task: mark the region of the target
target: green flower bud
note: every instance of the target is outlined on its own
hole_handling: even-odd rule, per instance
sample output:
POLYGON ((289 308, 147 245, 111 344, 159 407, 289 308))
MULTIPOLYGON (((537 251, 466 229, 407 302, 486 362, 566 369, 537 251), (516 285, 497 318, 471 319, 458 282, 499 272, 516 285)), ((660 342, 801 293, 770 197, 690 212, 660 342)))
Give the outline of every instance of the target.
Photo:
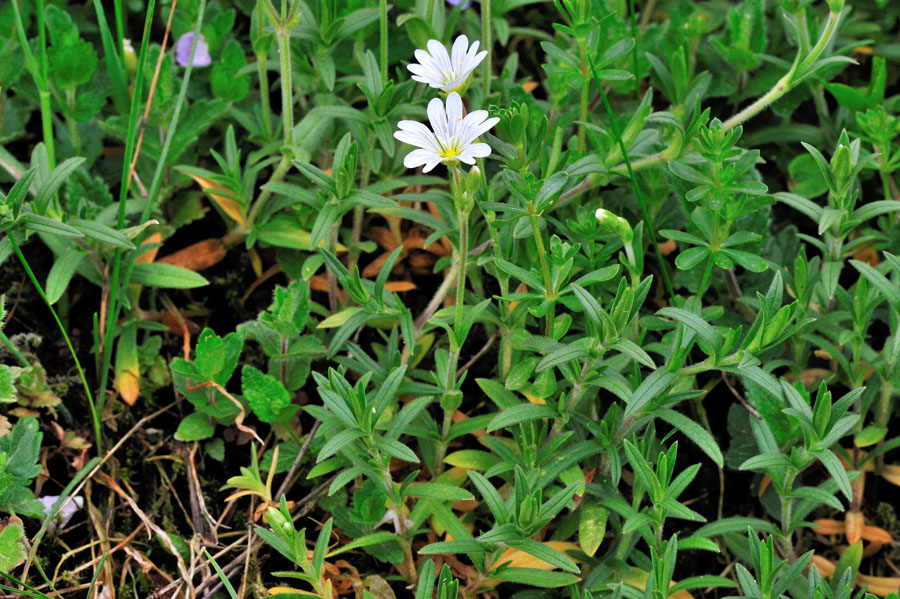
POLYGON ((132 76, 136 73, 138 65, 138 60, 135 52, 129 39, 123 39, 123 47, 124 51, 123 56, 126 71, 129 76, 132 76))
POLYGON ((839 189, 843 188, 847 183, 853 169, 853 163, 850 149, 847 145, 839 143, 830 163, 832 172, 839 189))
POLYGON ((605 209, 601 208, 595 212, 595 217, 599 224, 601 232, 612 233, 620 237, 624 243, 629 244, 633 239, 633 230, 627 220, 605 209))
POLYGON ((618 233, 617 217, 614 213, 602 208, 598 208, 595 213, 595 218, 599 224, 600 231, 606 233, 618 233))
POLYGON ((481 186, 482 180, 481 172, 478 166, 473 166, 466 177, 465 184, 467 194, 474 196, 481 186))

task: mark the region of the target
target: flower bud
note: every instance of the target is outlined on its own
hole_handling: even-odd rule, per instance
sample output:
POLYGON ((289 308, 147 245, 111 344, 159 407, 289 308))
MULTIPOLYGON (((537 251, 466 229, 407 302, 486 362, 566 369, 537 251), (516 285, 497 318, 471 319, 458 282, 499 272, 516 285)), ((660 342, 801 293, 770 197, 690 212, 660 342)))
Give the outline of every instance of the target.
POLYGON ((470 170, 466 177, 465 184, 466 192, 471 195, 473 195, 480 189, 482 182, 482 177, 481 172, 478 166, 473 166, 470 170))
POLYGON ((595 212, 595 217, 600 226, 600 231, 606 233, 613 233, 620 237, 625 244, 630 243, 633 239, 633 231, 627 220, 605 209, 601 208, 595 212))
POLYGON ((852 158, 850 149, 847 145, 839 143, 830 163, 831 168, 835 181, 840 189, 844 187, 853 170, 852 158))
POLYGON ((131 76, 137 72, 138 61, 136 53, 129 39, 123 39, 123 56, 125 68, 128 75, 131 76))

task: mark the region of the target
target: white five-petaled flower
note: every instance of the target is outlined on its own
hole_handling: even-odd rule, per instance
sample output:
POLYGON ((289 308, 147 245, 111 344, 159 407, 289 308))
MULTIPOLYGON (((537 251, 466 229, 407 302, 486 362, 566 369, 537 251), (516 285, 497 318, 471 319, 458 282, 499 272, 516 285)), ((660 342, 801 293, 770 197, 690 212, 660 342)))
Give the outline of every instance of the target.
POLYGON ((487 51, 478 52, 479 41, 475 41, 470 48, 467 36, 461 34, 454 42, 450 54, 439 41, 432 39, 427 42, 427 51, 420 49, 415 50, 415 56, 420 63, 408 64, 408 68, 413 74, 412 79, 443 91, 448 92, 457 91, 464 87, 471 74, 487 55, 487 51))
POLYGON ((399 130, 394 132, 394 138, 419 148, 407 154, 403 161, 406 168, 415 168, 424 165, 423 172, 429 172, 441 162, 451 163, 457 161, 474 166, 476 158, 489 156, 492 150, 488 144, 474 141, 500 121, 497 117, 488 118, 488 112, 484 110, 473 111, 464 116, 462 101, 458 93, 452 91, 446 99, 446 110, 443 102, 438 98, 431 99, 426 110, 432 129, 419 122, 407 120, 399 121, 398 126, 399 130))

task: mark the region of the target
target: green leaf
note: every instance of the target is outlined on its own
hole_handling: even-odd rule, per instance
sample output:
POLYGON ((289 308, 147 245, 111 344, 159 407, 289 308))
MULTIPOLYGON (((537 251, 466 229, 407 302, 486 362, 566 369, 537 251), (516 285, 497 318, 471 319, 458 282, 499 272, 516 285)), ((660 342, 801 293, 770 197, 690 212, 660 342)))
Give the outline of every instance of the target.
POLYGON ((573 560, 567 556, 547 545, 531 539, 524 539, 522 540, 508 543, 509 546, 529 554, 547 563, 572 573, 579 573, 578 567, 573 560))
POLYGON ((740 517, 728 517, 705 525, 694 532, 694 536, 708 537, 720 535, 733 532, 746 533, 748 526, 759 532, 770 533, 774 533, 774 526, 768 521, 756 518, 740 517))
POLYGON ((665 408, 661 408, 654 411, 654 414, 682 432, 687 438, 693 442, 719 466, 723 465, 724 459, 720 449, 711 434, 702 426, 693 420, 673 410, 665 408))
POLYGON ((154 287, 182 289, 201 287, 210 284, 205 278, 197 273, 182 267, 163 263, 147 263, 143 264, 134 264, 131 272, 130 283, 154 287))
POLYGON ((354 549, 366 547, 384 542, 398 540, 398 536, 394 533, 383 531, 360 537, 348 543, 342 545, 333 551, 326 554, 329 558, 354 549))
POLYGON ((34 202, 37 207, 37 212, 41 214, 45 213, 47 205, 50 199, 58 190, 71 174, 75 170, 85 162, 85 158, 81 157, 74 157, 66 160, 57 166, 41 184, 37 192, 34 202))
POLYGON ((208 416, 199 412, 194 412, 181 421, 173 437, 178 441, 187 442, 196 441, 206 439, 213 436, 215 429, 215 425, 211 424, 208 416))
POLYGON ((521 423, 546 418, 555 418, 556 413, 553 409, 546 405, 534 404, 521 404, 504 409, 493 418, 487 428, 487 432, 492 432, 503 428, 507 428, 521 423))
POLYGON ((625 417, 627 418, 637 414, 653 399, 667 389, 672 382, 676 379, 676 375, 661 369, 657 369, 643 380, 643 381, 634 392, 625 410, 625 417))
POLYGON ((533 586, 541 588, 556 588, 570 585, 580 581, 579 577, 573 574, 564 572, 547 571, 530 568, 506 568, 502 570, 491 572, 489 576, 500 580, 533 586))
POLYGON ((26 229, 40 233, 44 233, 61 237, 78 238, 82 238, 83 234, 73 227, 55 219, 46 217, 31 213, 27 213, 22 216, 21 221, 24 225, 26 229))
POLYGON ((505 505, 496 488, 489 482, 487 478, 475 471, 469 471, 468 475, 478 490, 492 514, 497 524, 506 524, 509 520, 505 505))
POLYGON ((848 501, 852 500, 852 492, 849 478, 847 472, 835 454, 827 448, 812 452, 815 456, 825 467, 831 476, 832 480, 837 484, 839 489, 844 495, 848 501))
POLYGON ((338 433, 323 445, 316 458, 316 462, 318 463, 332 456, 351 443, 364 436, 363 431, 356 429, 347 429, 338 433))
POLYGON ((73 249, 56 258, 46 281, 45 292, 48 303, 53 304, 58 301, 65 291, 71 279, 85 255, 81 250, 73 249))
POLYGON ((12 403, 17 401, 17 394, 15 385, 15 381, 18 376, 19 371, 3 363, 0 367, 0 403, 12 403))
POLYGON ((239 102, 245 98, 249 92, 250 86, 250 79, 247 74, 239 75, 240 70, 245 66, 246 62, 243 50, 238 42, 232 39, 225 46, 219 59, 215 64, 210 75, 210 83, 213 95, 218 98, 230 102, 239 102))
POLYGON ((605 535, 608 516, 608 509, 601 505, 598 500, 592 497, 588 497, 583 500, 580 511, 578 538, 579 545, 586 554, 593 557, 604 539, 605 535))
POLYGON ((263 422, 270 423, 277 422, 280 412, 290 404, 291 398, 284 386, 280 381, 250 365, 244 365, 241 374, 241 385, 243 396, 247 399, 254 414, 263 422))
POLYGON ((457 501, 458 500, 469 500, 474 499, 473 495, 464 489, 451 485, 436 483, 420 483, 409 485, 404 493, 405 496, 420 497, 428 497, 436 499, 457 501))
POLYGON ((0 533, 0 571, 7 573, 11 571, 24 562, 27 555, 24 539, 24 532, 21 524, 7 524, 0 533))
POLYGON ((485 553, 490 550, 487 545, 474 540, 467 540, 463 539, 450 541, 432 543, 421 548, 418 552, 424 555, 450 553, 450 554, 465 553, 485 553))
POLYGON ((867 263, 856 260, 850 260, 851 265, 855 268, 877 289, 879 293, 890 305, 896 312, 900 313, 900 290, 886 277, 879 271, 867 263))
POLYGON ((696 333, 700 338, 712 348, 715 349, 718 343, 718 336, 714 328, 698 315, 680 308, 668 307, 657 311, 658 315, 669 317, 683 324, 689 329, 696 333))
POLYGON ((444 462, 449 465, 474 470, 483 471, 487 470, 496 463, 496 456, 483 451, 468 449, 470 450, 459 450, 448 455, 444 458, 444 462))
POLYGON ((92 239, 119 248, 129 250, 135 249, 134 244, 121 232, 96 222, 74 218, 70 218, 68 223, 83 234, 87 238, 92 239))

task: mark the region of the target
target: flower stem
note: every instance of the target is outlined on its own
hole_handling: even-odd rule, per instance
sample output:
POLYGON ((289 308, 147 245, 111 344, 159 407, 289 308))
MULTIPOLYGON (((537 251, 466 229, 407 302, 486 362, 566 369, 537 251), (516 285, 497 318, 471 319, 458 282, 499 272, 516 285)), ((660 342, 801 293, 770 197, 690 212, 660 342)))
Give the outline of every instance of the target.
POLYGON ((380 54, 381 72, 382 86, 386 86, 388 79, 388 42, 387 37, 388 33, 387 4, 386 0, 379 0, 380 14, 380 54))
POLYGON ((492 0, 481 0, 482 34, 483 40, 483 49, 488 51, 489 53, 484 62, 483 81, 483 95, 482 102, 484 102, 490 93, 491 56, 490 51, 492 47, 491 32, 491 4, 492 0))
POLYGON ((610 121, 610 128, 619 146, 637 199, 641 209, 642 219, 646 226, 656 256, 663 282, 669 298, 674 297, 674 290, 668 272, 667 267, 658 245, 653 225, 645 201, 629 158, 628 151, 623 141, 612 109, 597 73, 592 60, 588 57, 593 76, 597 81, 602 100, 610 121))
POLYGON ((260 91, 260 96, 263 124, 264 129, 267 141, 271 141, 273 137, 271 118, 271 112, 269 96, 268 81, 266 69, 267 53, 262 53, 257 55, 257 62, 260 91))
POLYGON ((802 76, 818 59, 830 42, 836 30, 840 15, 839 13, 829 12, 828 20, 822 34, 815 45, 806 57, 801 60, 799 56, 789 71, 766 93, 749 106, 723 123, 724 130, 729 130, 755 116, 788 92, 796 85, 795 75, 802 76))
MULTIPOLYGON (((56 312, 49 301, 41 285, 23 254, 13 234, 9 232, 7 236, 14 251, 19 259, 29 278, 40 296, 50 311, 64 339, 73 359, 87 398, 91 412, 94 428, 96 446, 98 455, 102 455, 102 442, 100 424, 101 415, 97 409, 84 372, 67 332, 56 312)), ((20 360, 24 358, 19 354, 20 360)))
POLYGON ((292 134, 293 130, 293 103, 292 74, 290 48, 290 32, 284 29, 284 25, 280 25, 277 36, 280 62, 280 72, 281 76, 280 80, 282 103, 282 113, 284 144, 290 146, 293 140, 292 134))
POLYGON ((577 132, 578 148, 579 153, 584 154, 586 147, 586 132, 585 123, 587 119, 589 100, 589 95, 590 81, 585 44, 584 39, 578 38, 578 47, 582 70, 582 85, 580 97, 579 114, 579 123, 577 132))
POLYGON ((458 210, 458 216, 460 229, 458 281, 457 282, 454 328, 457 332, 462 328, 464 307, 464 298, 466 282, 467 259, 469 239, 469 233, 468 212, 464 210, 458 210))
POLYGON ((546 323, 545 334, 549 337, 552 335, 553 323, 555 316, 555 291, 553 287, 552 277, 550 268, 538 221, 537 215, 533 211, 534 207, 529 203, 528 209, 530 222, 542 270, 545 289, 544 295, 546 300, 550 302, 550 307, 546 317, 546 323))

